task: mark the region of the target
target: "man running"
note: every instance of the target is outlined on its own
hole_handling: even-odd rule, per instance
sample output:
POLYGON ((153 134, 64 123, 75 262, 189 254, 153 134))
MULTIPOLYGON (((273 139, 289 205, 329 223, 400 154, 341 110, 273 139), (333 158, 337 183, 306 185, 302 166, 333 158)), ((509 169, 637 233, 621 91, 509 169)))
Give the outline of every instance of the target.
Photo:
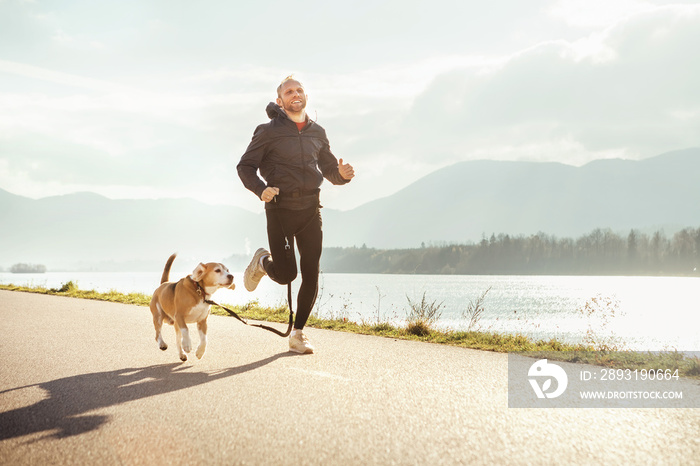
POLYGON ((301 284, 299 289, 294 327, 289 340, 290 351, 301 353, 313 353, 314 349, 302 331, 312 310, 318 293, 319 267, 322 248, 322 225, 319 200, 320 186, 324 177, 336 185, 347 184, 354 176, 354 167, 337 160, 331 151, 325 130, 305 114, 307 99, 303 85, 290 75, 278 86, 276 103, 269 103, 266 112, 271 121, 256 127, 252 140, 236 168, 245 187, 257 195, 265 204, 269 250, 258 248, 244 274, 244 286, 250 291, 255 290, 262 277, 266 275, 279 284, 288 285, 298 276, 294 247, 295 241, 300 255, 301 284))

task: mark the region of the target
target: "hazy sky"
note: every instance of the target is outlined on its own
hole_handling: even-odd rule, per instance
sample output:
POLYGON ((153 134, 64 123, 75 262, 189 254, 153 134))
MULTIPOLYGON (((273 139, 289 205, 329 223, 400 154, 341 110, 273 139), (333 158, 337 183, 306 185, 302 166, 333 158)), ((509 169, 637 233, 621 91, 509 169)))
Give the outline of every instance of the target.
POLYGON ((89 190, 114 198, 192 197, 210 203, 236 204, 252 210, 261 209, 261 202, 241 186, 235 168, 257 125, 268 120, 264 110, 282 77, 293 72, 307 87, 310 115, 326 128, 335 155, 354 165, 358 177, 347 187, 324 185, 323 204, 343 210, 392 193, 432 171, 459 161, 479 159, 551 161, 580 165, 594 159, 617 157, 639 159, 700 144, 700 1, 574 0, 412 1, 387 0, 285 2, 281 1, 89 0, 0 0, 0 188, 31 198, 89 190))

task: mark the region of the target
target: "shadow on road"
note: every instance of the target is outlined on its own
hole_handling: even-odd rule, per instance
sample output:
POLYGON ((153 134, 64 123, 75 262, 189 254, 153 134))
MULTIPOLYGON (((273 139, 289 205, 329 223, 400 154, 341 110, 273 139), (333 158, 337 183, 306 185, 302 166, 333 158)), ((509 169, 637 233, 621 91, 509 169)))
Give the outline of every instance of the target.
POLYGON ((0 413, 0 440, 8 439, 46 431, 50 437, 61 438, 77 435, 97 429, 109 420, 109 415, 82 415, 88 412, 97 409, 185 389, 251 371, 266 365, 291 353, 282 353, 248 364, 214 372, 188 372, 192 367, 176 363, 87 374, 63 378, 39 384, 11 389, 0 392, 0 396, 11 391, 32 387, 39 387, 47 391, 48 398, 29 406, 0 413))

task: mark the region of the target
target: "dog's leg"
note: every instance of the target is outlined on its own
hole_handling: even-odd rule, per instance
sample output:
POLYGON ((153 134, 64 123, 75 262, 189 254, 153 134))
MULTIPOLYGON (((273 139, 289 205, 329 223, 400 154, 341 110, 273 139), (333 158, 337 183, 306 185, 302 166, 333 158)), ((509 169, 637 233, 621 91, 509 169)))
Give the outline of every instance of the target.
POLYGON ((206 319, 205 319, 197 323, 200 339, 200 343, 196 352, 196 355, 198 359, 202 358, 206 350, 207 344, 207 323, 206 319))
POLYGON ((183 317, 178 315, 175 320, 176 320, 175 325, 179 330, 182 336, 181 339, 181 359, 186 361, 186 355, 184 360, 183 355, 192 351, 192 345, 190 337, 188 328, 185 321, 183 317))
POLYGON ((158 303, 154 304, 152 302, 151 307, 151 311, 153 315, 153 320, 156 334, 155 338, 159 345, 159 348, 164 351, 169 347, 163 340, 161 331, 162 327, 163 319, 163 312, 158 303))
POLYGON ((182 343, 182 339, 183 337, 182 332, 178 324, 176 322, 174 326, 175 327, 176 335, 176 344, 180 359, 184 362, 188 359, 186 354, 183 350, 182 343))

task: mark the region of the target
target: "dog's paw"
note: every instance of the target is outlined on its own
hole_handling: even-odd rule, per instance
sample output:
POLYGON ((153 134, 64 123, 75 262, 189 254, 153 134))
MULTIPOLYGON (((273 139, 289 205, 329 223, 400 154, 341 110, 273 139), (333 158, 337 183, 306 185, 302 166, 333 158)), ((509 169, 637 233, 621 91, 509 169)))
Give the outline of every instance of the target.
POLYGON ((190 353, 192 350, 192 345, 190 340, 188 339, 183 339, 182 345, 182 349, 184 353, 190 353))
POLYGON ((196 355, 198 359, 201 359, 205 353, 206 349, 206 347, 204 347, 200 346, 197 350, 196 355))
POLYGON ((182 353, 180 356, 180 360, 183 362, 186 362, 188 358, 186 354, 182 353))
POLYGON ((156 335, 156 341, 158 344, 160 349, 164 351, 168 348, 168 346, 165 342, 159 330, 156 335))

